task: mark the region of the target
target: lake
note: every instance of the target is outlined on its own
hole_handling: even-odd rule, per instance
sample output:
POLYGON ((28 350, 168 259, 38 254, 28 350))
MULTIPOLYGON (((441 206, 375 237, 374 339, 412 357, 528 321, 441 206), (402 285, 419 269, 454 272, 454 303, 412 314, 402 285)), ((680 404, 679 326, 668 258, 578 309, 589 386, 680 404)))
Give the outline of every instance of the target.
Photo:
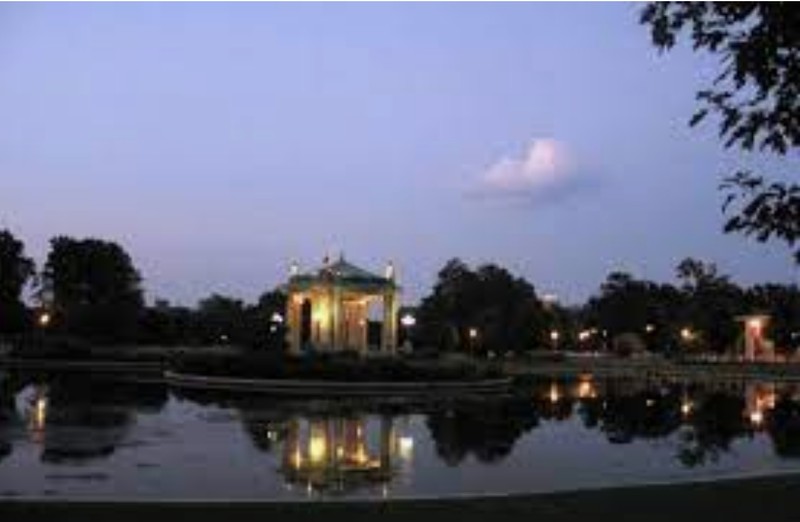
POLYGON ((164 385, 117 381, 74 373, 36 377, 4 372, 0 405, 0 495, 6 497, 189 499, 270 499, 380 498, 553 491, 800 471, 800 389, 796 385, 623 379, 538 379, 498 397, 430 397, 424 400, 281 399, 268 396, 172 389, 164 385))

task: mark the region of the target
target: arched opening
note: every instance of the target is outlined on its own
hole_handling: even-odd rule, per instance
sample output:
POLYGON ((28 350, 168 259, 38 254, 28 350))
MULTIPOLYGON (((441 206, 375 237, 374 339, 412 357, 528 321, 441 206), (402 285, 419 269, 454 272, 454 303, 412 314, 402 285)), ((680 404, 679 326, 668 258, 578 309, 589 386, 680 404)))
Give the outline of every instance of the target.
POLYGON ((300 341, 301 347, 305 347, 311 342, 312 334, 312 307, 310 299, 304 299, 301 305, 300 316, 300 341))

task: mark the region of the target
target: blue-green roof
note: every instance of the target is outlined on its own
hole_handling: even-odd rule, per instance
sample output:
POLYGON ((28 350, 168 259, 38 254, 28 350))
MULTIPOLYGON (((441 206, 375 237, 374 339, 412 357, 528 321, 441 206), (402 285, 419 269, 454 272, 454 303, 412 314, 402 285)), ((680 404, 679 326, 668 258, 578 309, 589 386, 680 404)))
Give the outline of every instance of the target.
POLYGON ((290 278, 288 286, 305 287, 320 283, 335 283, 345 286, 349 286, 373 290, 376 289, 396 286, 394 280, 375 274, 348 262, 343 257, 314 271, 295 275, 290 278))

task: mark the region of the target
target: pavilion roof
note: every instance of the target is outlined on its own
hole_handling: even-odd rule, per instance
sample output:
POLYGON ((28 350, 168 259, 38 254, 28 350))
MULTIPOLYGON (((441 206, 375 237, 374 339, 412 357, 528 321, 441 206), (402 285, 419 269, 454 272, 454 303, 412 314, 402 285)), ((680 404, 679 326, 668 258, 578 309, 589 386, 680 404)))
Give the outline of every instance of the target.
POLYGON ((290 287, 301 288, 308 287, 318 284, 336 284, 346 287, 368 290, 372 290, 397 286, 392 279, 375 274, 353 264, 341 257, 332 263, 326 263, 321 267, 310 272, 297 274, 291 277, 288 284, 290 287))

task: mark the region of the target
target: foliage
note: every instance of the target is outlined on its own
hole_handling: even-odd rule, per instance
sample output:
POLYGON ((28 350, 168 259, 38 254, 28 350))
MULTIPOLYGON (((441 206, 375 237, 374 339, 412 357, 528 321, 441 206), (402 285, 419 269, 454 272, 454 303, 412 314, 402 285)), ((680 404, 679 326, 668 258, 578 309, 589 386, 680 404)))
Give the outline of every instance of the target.
POLYGON ((545 341, 546 317, 543 306, 537 297, 533 287, 523 279, 515 277, 503 268, 490 264, 482 266, 475 271, 457 258, 448 262, 440 272, 432 293, 423 300, 418 310, 417 329, 422 343, 448 350, 456 350, 479 354, 489 350, 501 352, 530 350, 545 341))
POLYGON ((457 363, 446 363, 439 361, 416 361, 399 358, 365 359, 359 357, 354 353, 316 354, 300 357, 268 352, 247 352, 239 354, 222 354, 216 355, 187 353, 172 362, 172 369, 178 372, 202 375, 270 379, 313 379, 353 382, 402 382, 470 380, 498 377, 498 373, 491 369, 484 369, 476 365, 465 362, 457 363))
POLYGON ((41 293, 51 299, 54 316, 54 329, 59 332, 83 337, 87 339, 110 343, 134 340, 140 312, 144 303, 140 286, 141 279, 130 257, 124 249, 116 243, 93 239, 77 239, 61 236, 51 240, 51 247, 44 269, 41 293))
POLYGON ((232 345, 257 349, 279 349, 283 347, 286 331, 283 319, 286 295, 278 291, 268 291, 261 295, 257 303, 251 305, 237 298, 214 294, 201 300, 195 308, 172 306, 166 301, 160 300, 144 311, 140 325, 140 342, 167 346, 186 345, 232 345))
MULTIPOLYGON (((642 11, 640 22, 650 27, 652 43, 662 51, 672 49, 682 32, 688 29, 694 50, 706 51, 718 57, 720 70, 710 87, 697 92, 697 99, 700 105, 689 124, 695 126, 712 114, 719 117, 719 134, 726 148, 737 147, 747 151, 757 149, 779 155, 785 155, 796 150, 800 142, 800 34, 800 11, 788 2, 753 3, 709 2, 652 2, 642 11)), ((740 171, 727 177, 721 187, 728 192, 724 209, 738 208, 738 212, 729 218, 725 226, 725 232, 739 231, 763 241, 776 237, 794 246, 800 236, 800 185, 781 182, 767 182, 764 177, 748 171, 740 171)), ((800 264, 800 248, 794 256, 800 264)))
POLYGON ((747 289, 736 284, 726 275, 720 273, 715 265, 687 257, 675 269, 680 286, 637 279, 626 273, 612 272, 601 287, 599 295, 590 298, 582 314, 584 324, 606 331, 610 340, 627 333, 643 335, 650 351, 672 352, 676 350, 724 352, 733 349, 743 333, 738 317, 749 313, 762 312, 773 316, 772 326, 768 334, 778 346, 788 349, 800 345, 800 340, 793 337, 800 329, 800 292, 795 285, 760 285, 747 289), (682 335, 687 328, 689 336, 682 335))
POLYGON ((687 324, 700 334, 700 341, 705 348, 718 352, 729 350, 735 343, 741 332, 741 326, 737 321, 737 317, 749 311, 746 305, 745 293, 740 287, 730 281, 729 277, 719 274, 715 265, 688 258, 682 261, 677 268, 677 276, 683 283, 683 291, 686 298, 687 324))
POLYGON ((610 341, 629 334, 645 334, 645 342, 651 351, 669 352, 674 350, 677 344, 677 332, 685 316, 685 298, 678 289, 671 285, 636 279, 632 275, 621 272, 612 272, 601 286, 600 294, 591 298, 587 303, 584 317, 588 324, 603 332, 610 341))
POLYGON ((0 230, 0 333, 15 333, 20 331, 25 327, 26 319, 26 309, 21 299, 22 291, 34 274, 34 264, 32 260, 25 256, 23 243, 6 230, 0 230))

